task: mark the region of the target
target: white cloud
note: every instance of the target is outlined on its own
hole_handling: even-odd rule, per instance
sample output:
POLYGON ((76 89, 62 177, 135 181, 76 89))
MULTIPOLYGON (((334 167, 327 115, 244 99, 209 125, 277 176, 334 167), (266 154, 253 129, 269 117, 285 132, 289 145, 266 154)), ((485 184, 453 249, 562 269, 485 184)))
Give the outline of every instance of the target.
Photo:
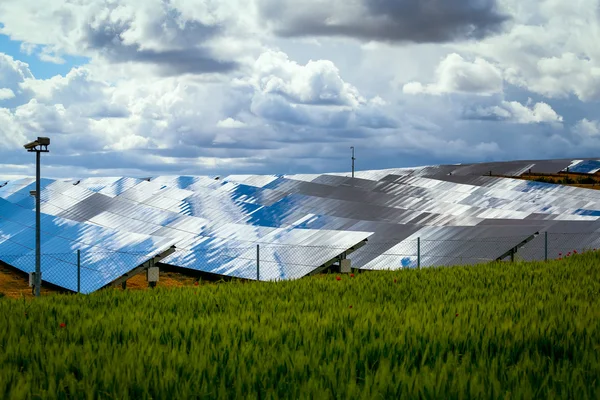
POLYGON ((598 136, 600 136, 600 121, 594 120, 589 120, 585 118, 576 123, 574 127, 573 126, 573 131, 580 136, 585 137, 597 139, 598 136))
POLYGON ((559 0, 549 0, 525 4, 516 0, 503 0, 504 7, 512 12, 514 19, 513 26, 507 32, 487 38, 479 42, 465 43, 455 47, 462 51, 472 53, 494 61, 503 72, 506 81, 527 90, 551 98, 566 98, 573 93, 582 101, 600 100, 600 48, 597 44, 600 40, 600 20, 598 16, 599 0, 574 0, 570 2, 559 0))
POLYGON ((15 120, 10 110, 4 108, 0 108, 0 126, 2 127, 0 130, 0 139, 5 149, 10 150, 19 149, 26 141, 23 127, 18 123, 15 120))
POLYGON ((28 131, 33 132, 45 132, 50 134, 63 133, 70 133, 73 129, 74 116, 69 113, 62 104, 51 104, 51 105, 40 103, 35 99, 31 99, 28 103, 16 108, 13 114, 17 122, 28 131))
MULTIPOLYGON (((63 64, 66 62, 64 58, 58 55, 56 50, 55 50, 53 46, 45 46, 42 50, 39 55, 40 60, 51 63, 56 64, 63 64)), ((27 45, 25 45, 26 51, 28 51, 27 45)))
POLYGON ((65 76, 57 76, 44 80, 28 78, 21 83, 21 87, 33 96, 31 100, 12 109, 5 109, 5 116, 26 134, 33 135, 43 132, 63 142, 59 151, 67 152, 70 147, 90 151, 99 151, 105 149, 122 150, 134 148, 166 148, 181 143, 211 138, 211 133, 202 133, 202 122, 217 124, 216 116, 210 118, 211 100, 219 100, 218 87, 208 95, 207 89, 187 78, 132 79, 113 85, 97 79, 84 67, 73 69, 65 76))
MULTIPOLYGON (((297 148, 302 142, 311 147, 306 157, 316 157, 316 147, 331 149, 333 145, 318 145, 324 141, 340 142, 327 137, 329 128, 338 130, 342 141, 347 129, 360 139, 370 136, 364 129, 378 129, 395 125, 385 111, 391 106, 382 98, 376 97, 368 101, 363 99, 355 88, 340 78, 338 69, 329 60, 300 65, 289 60, 285 54, 276 52, 266 68, 264 58, 256 61, 253 73, 233 86, 226 80, 207 81, 188 75, 173 77, 148 76, 134 73, 125 77, 114 76, 112 81, 105 81, 108 75, 93 68, 83 67, 74 68, 64 76, 57 76, 47 79, 25 78, 19 87, 31 94, 32 99, 11 109, 5 109, 5 116, 24 137, 45 133, 53 138, 53 155, 66 158, 64 162, 84 164, 90 169, 98 169, 97 163, 104 163, 102 168, 144 168, 174 168, 177 160, 191 168, 214 166, 222 169, 224 164, 208 160, 229 159, 228 169, 250 164, 257 168, 276 162, 289 169, 289 154, 298 154, 297 148), (143 151, 147 156, 145 160, 117 155, 124 151, 143 151), (199 164, 185 163, 186 159, 203 161, 199 164), (96 161, 94 154, 106 154, 96 161), (150 166, 146 163, 151 159, 156 163, 150 166)), ((192 168, 188 173, 199 173, 192 168)), ((324 157, 330 158, 328 149, 324 157)), ((317 165, 307 161, 305 165, 317 165)))
POLYGON ((103 150, 115 150, 120 151, 136 149, 144 148, 148 147, 149 143, 149 139, 140 136, 134 135, 129 135, 121 138, 116 142, 106 146, 104 146, 103 150))
POLYGON ((0 52, 0 87, 11 90, 16 97, 23 92, 19 84, 23 82, 27 79, 34 78, 30 71, 28 64, 15 59, 7 54, 0 52))
POLYGON ((25 42, 24 49, 32 50, 34 45, 40 45, 39 55, 42 60, 55 63, 64 63, 63 55, 80 55, 102 59, 114 63, 130 62, 143 64, 163 75, 218 73, 235 70, 249 54, 259 51, 261 46, 252 34, 258 29, 252 4, 241 0, 230 0, 226 2, 145 0, 131 0, 113 1, 95 0, 80 2, 52 1, 39 8, 37 0, 5 0, 0 3, 1 33, 8 35, 13 39, 25 42))
POLYGON ((557 114, 547 103, 541 102, 536 103, 533 107, 528 107, 518 102, 514 101, 507 102, 505 100, 501 105, 512 114, 508 119, 509 121, 522 124, 539 123, 562 123, 563 117, 557 114))
POLYGON ((586 156, 585 153, 592 157, 596 156, 600 148, 600 120, 592 120, 584 118, 576 122, 571 128, 570 132, 572 135, 573 147, 581 149, 582 156, 586 156))
POLYGON ((355 87, 343 81, 336 66, 329 60, 311 60, 304 66, 290 60, 286 54, 280 51, 266 51, 255 62, 252 76, 247 82, 263 94, 275 94, 283 96, 290 102, 298 104, 329 105, 356 107, 365 102, 355 87))
POLYGON ((488 107, 477 107, 471 110, 467 111, 465 116, 470 119, 484 119, 499 120, 519 124, 524 124, 547 123, 556 125, 560 125, 563 121, 563 117, 557 114, 548 103, 539 102, 529 107, 531 101, 524 105, 516 101, 502 101, 500 105, 488 107))
POLYGON ((378 96, 368 100, 362 96, 356 87, 342 79, 340 72, 334 63, 328 60, 310 60, 304 65, 294 62, 284 52, 271 50, 261 54, 255 62, 250 77, 234 80, 234 86, 243 92, 250 93, 249 111, 253 115, 271 123, 300 127, 328 129, 359 129, 364 128, 373 129, 392 128, 397 125, 390 112, 390 107, 384 99, 378 96))
POLYGON ((218 2, 202 0, 93 0, 82 2, 52 1, 39 8, 38 0, 0 0, 0 31, 20 41, 23 52, 66 64, 50 66, 66 70, 72 54, 91 58, 88 64, 49 79, 35 79, 27 64, 0 52, 0 106, 0 139, 9 146, 0 149, 3 166, 23 164, 21 152, 12 151, 37 134, 50 134, 54 144, 47 169, 64 175, 87 170, 97 174, 170 172, 202 173, 209 169, 273 172, 337 170, 348 166, 339 149, 352 144, 361 150, 360 168, 469 161, 498 158, 540 158, 585 152, 594 146, 600 111, 581 102, 599 99, 600 24, 592 11, 599 0, 525 2, 514 0, 500 0, 500 14, 491 0, 472 8, 473 2, 460 0, 460 7, 424 10, 416 0, 403 2, 313 1, 287 8, 270 0, 231 0, 218 2), (471 34, 462 28, 474 22, 481 40, 453 41, 471 34), (512 14, 512 20, 498 31, 501 14, 512 14), (531 96, 537 100, 524 104, 521 99, 531 96), (498 35, 482 38, 493 30, 498 35), (319 40, 297 37, 306 34, 319 40))
POLYGON ((403 92, 407 94, 418 94, 422 93, 435 95, 439 95, 449 93, 464 93, 480 95, 490 95, 501 92, 503 80, 501 72, 492 64, 481 58, 477 58, 471 63, 458 54, 454 53, 448 55, 445 59, 441 61, 435 72, 436 82, 425 85, 419 82, 412 82, 406 83, 403 87, 403 92))
POLYGON ((20 51, 25 54, 30 55, 32 55, 37 48, 38 47, 36 44, 32 43, 22 42, 20 46, 20 51))
POLYGON ((15 96, 14 92, 11 89, 7 88, 0 88, 0 101, 14 98, 15 96))
POLYGON ((35 96, 37 100, 45 102, 57 102, 67 105, 95 102, 103 98, 110 89, 110 85, 106 82, 100 81, 90 74, 90 70, 86 67, 72 68, 65 76, 57 75, 51 78, 43 80, 32 78, 25 79, 20 85, 20 87, 30 92, 35 96))
POLYGON ((4 82, 13 80, 19 82, 23 81, 24 79, 34 77, 29 70, 28 64, 15 59, 11 56, 4 53, 0 52, 0 80, 4 82))
POLYGON ((540 74, 539 78, 531 81, 531 82, 515 80, 515 83, 520 84, 524 83, 529 90, 542 94, 548 97, 568 97, 569 93, 573 93, 582 100, 585 101, 596 99, 600 99, 600 65, 589 59, 578 56, 569 52, 563 54, 559 57, 552 57, 540 59, 537 64, 537 69, 540 74))
POLYGON ((245 123, 234 119, 230 117, 226 118, 217 122, 216 126, 222 128, 241 128, 246 126, 246 124, 245 123))

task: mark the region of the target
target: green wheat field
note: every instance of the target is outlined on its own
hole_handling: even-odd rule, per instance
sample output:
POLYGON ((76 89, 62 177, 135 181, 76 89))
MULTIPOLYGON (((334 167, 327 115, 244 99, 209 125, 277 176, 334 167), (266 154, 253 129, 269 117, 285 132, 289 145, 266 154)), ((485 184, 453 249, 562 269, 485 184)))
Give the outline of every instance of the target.
POLYGON ((0 399, 191 399, 214 398, 243 399, 477 399, 481 398, 520 399, 600 399, 600 254, 591 253, 545 263, 499 263, 468 267, 432 268, 351 275, 327 275, 282 282, 232 282, 173 289, 137 291, 106 290, 90 295, 53 295, 34 300, 0 298, 0 399))

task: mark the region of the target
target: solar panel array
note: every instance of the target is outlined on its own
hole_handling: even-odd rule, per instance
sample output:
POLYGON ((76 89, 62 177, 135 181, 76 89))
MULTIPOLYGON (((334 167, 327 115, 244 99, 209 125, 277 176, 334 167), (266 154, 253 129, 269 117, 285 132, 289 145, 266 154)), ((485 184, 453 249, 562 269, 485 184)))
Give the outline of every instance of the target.
POLYGON ((567 171, 573 173, 596 174, 600 169, 600 160, 591 160, 573 160, 570 165, 566 168, 561 171, 567 171))
MULTIPOLYGON (((543 231, 588 233, 600 231, 600 191, 484 175, 517 176, 529 171, 556 173, 567 168, 595 173, 598 160, 548 160, 463 165, 446 165, 356 172, 353 179, 347 173, 280 176, 234 175, 222 178, 203 176, 161 176, 144 179, 123 177, 64 180, 42 179, 42 274, 44 281, 72 290, 76 290, 76 264, 70 254, 82 249, 84 256, 82 274, 82 292, 89 293, 106 285, 173 245, 178 249, 161 262, 177 267, 248 279, 257 279, 256 244, 260 245, 261 280, 300 278, 366 240, 367 244, 350 254, 353 266, 366 269, 393 269, 416 266, 415 242, 417 238, 427 244, 427 250, 420 259, 422 265, 441 265, 473 263, 496 258, 535 233, 543 231), (110 263, 102 254, 111 253, 110 263)), ((33 271, 35 199, 28 193, 36 186, 33 178, 23 178, 0 184, 0 260, 25 272, 33 271)), ((525 253, 530 258, 540 257, 539 236, 525 253)))

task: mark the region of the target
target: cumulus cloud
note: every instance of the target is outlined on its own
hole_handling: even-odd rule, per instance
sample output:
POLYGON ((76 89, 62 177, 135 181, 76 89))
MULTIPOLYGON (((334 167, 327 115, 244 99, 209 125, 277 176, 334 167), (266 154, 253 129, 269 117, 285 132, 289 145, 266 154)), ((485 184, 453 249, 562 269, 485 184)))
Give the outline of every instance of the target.
POLYGON ((586 118, 583 118, 575 123, 570 130, 572 146, 576 148, 580 149, 580 157, 590 156, 591 157, 596 157, 600 148, 600 121, 586 118))
POLYGON ((0 52, 0 80, 5 83, 9 83, 12 82, 18 84, 19 82, 23 82, 26 78, 32 78, 33 76, 30 71, 28 64, 15 59, 11 56, 0 52))
POLYGON ((419 82, 409 82, 403 86, 403 92, 409 94, 418 94, 422 93, 436 95, 451 93, 464 93, 482 95, 491 95, 502 91, 503 78, 501 72, 494 65, 483 59, 477 58, 471 63, 458 54, 454 53, 448 55, 445 59, 441 61, 435 72, 436 82, 425 85, 419 82))
POLYGON ((579 98, 584 101, 600 99, 600 64, 597 63, 584 56, 578 56, 569 52, 557 57, 550 57, 540 59, 537 64, 537 69, 540 74, 538 79, 528 82, 525 80, 514 79, 516 84, 524 85, 530 90, 544 95, 548 97, 568 97, 570 93, 573 93, 579 98))
POLYGON ((273 94, 283 96, 291 103, 299 104, 345 106, 356 107, 365 102, 355 87, 343 81, 337 67, 329 60, 311 60, 304 66, 290 60, 286 54, 280 51, 269 51, 262 54, 254 64, 253 75, 247 82, 259 92, 265 94, 273 94))
POLYGON ((322 60, 301 65, 290 60, 285 53, 273 52, 274 57, 260 58, 254 63, 253 72, 232 86, 226 80, 207 83, 188 75, 173 77, 160 77, 137 74, 110 82, 87 67, 73 68, 67 75, 43 79, 27 78, 19 85, 33 97, 27 102, 3 111, 3 118, 11 129, 0 132, 10 134, 15 144, 22 144, 25 137, 44 133, 52 137, 54 150, 47 162, 56 165, 80 165, 96 171, 103 159, 105 168, 150 168, 141 157, 142 153, 167 170, 171 164, 187 165, 179 172, 199 173, 207 168, 224 168, 222 160, 229 159, 227 169, 251 165, 256 169, 279 163, 279 168, 289 168, 289 154, 295 154, 302 159, 298 164, 316 168, 315 158, 331 158, 332 148, 351 137, 358 141, 367 140, 374 135, 371 131, 394 128, 397 124, 388 111, 390 106, 383 98, 364 99, 355 87, 341 79, 338 68, 330 61, 322 60), (124 151, 133 155, 125 160, 120 154, 124 151), (317 143, 329 143, 326 151, 317 143), (95 154, 103 154, 104 158, 95 158, 95 154), (307 149, 298 151, 300 145, 307 149))
POLYGON ((358 169, 498 159, 581 156, 583 150, 596 146, 599 115, 593 104, 582 104, 598 98, 599 24, 592 10, 598 0, 549 1, 539 2, 472 0, 431 1, 309 0, 300 6, 291 0, 232 0, 216 2, 203 0, 128 0, 52 1, 40 8, 36 0, 4 0, 0 2, 0 32, 20 41, 23 52, 51 62, 62 62, 66 71, 71 55, 89 57, 89 63, 49 79, 36 79, 17 54, 0 54, 0 137, 6 145, 0 148, 0 170, 14 169, 23 162, 21 144, 42 133, 52 137, 54 148, 45 160, 48 173, 71 175, 76 173, 117 174, 240 172, 259 173, 348 170, 348 157, 339 149, 352 145, 359 149, 358 169), (535 97, 535 102, 523 102, 528 97, 535 97))
POLYGON ((45 132, 49 134, 67 133, 73 130, 73 121, 72 117, 62 104, 47 104, 39 103, 36 99, 32 99, 28 103, 16 108, 14 114, 15 120, 28 131, 33 132, 45 132))
POLYGON ((597 139, 600 135, 600 121, 594 120, 589 120, 585 118, 576 123, 573 128, 573 132, 583 137, 597 139))
POLYGON ((216 126, 220 128, 234 128, 232 129, 245 127, 247 125, 243 122, 229 117, 227 119, 221 120, 217 122, 216 126))
POLYGON ((385 101, 378 96, 368 100, 362 96, 356 87, 343 80, 337 67, 330 60, 309 60, 304 66, 289 59, 287 55, 280 51, 266 51, 255 61, 251 75, 247 78, 236 80, 235 85, 238 89, 249 92, 250 103, 249 110, 252 114, 268 121, 279 124, 329 129, 352 129, 361 128, 377 129, 392 128, 397 125, 385 101))
POLYGON ((11 89, 7 88, 0 88, 0 101, 10 99, 15 97, 15 95, 13 91, 11 89))
POLYGON ((33 77, 29 69, 28 64, 15 59, 7 54, 0 52, 0 87, 1 92, 0 99, 4 100, 2 106, 7 107, 11 107, 26 101, 31 97, 27 90, 21 87, 21 85, 24 81, 33 77))
POLYGON ((15 121, 14 117, 8 108, 0 108, 0 139, 2 143, 2 148, 9 151, 20 148, 26 141, 25 133, 23 128, 19 123, 15 121))
POLYGON ((503 23, 510 18, 499 11, 495 0, 432 0, 425 2, 418 0, 406 0, 402 1, 392 0, 353 0, 349 1, 335 0, 331 1, 315 0, 304 1, 299 8, 295 0, 257 0, 263 17, 270 22, 272 28, 277 34, 285 37, 296 36, 343 36, 366 40, 425 43, 430 42, 444 42, 463 39, 478 39, 502 30, 503 23))
POLYGON ((465 111, 464 118, 469 119, 492 120, 509 122, 519 124, 525 124, 546 123, 560 125, 563 121, 563 117, 559 115, 553 110, 551 106, 543 102, 539 102, 533 105, 529 102, 526 106, 516 101, 503 101, 500 105, 489 107, 476 107, 465 111))
POLYGON ((596 45, 600 40, 599 0, 576 0, 569 2, 558 0, 550 0, 525 4, 516 0, 504 0, 506 9, 512 10, 515 16, 513 26, 501 34, 475 42, 455 46, 460 49, 494 61, 503 72, 506 81, 523 89, 551 98, 567 98, 572 94, 583 101, 600 100, 600 47, 596 45))
POLYGON ((91 76, 88 68, 84 67, 72 68, 65 76, 59 75, 44 80, 31 78, 25 79, 19 86, 33 94, 37 100, 45 102, 56 102, 68 106, 93 102, 103 98, 107 90, 110 90, 110 85, 91 76))
POLYGON ((40 8, 35 0, 5 0, 0 5, 1 21, 4 25, 0 31, 14 39, 24 41, 29 50, 33 49, 31 43, 40 45, 39 56, 45 61, 63 64, 62 54, 71 54, 101 57, 113 63, 134 62, 144 64, 164 75, 219 73, 230 71, 240 66, 236 55, 242 44, 249 48, 256 45, 247 33, 253 28, 244 23, 248 20, 234 9, 251 11, 245 2, 233 0, 226 2, 193 2, 154 0, 140 0, 114 1, 94 0, 86 2, 51 2, 40 8))
MULTIPOLYGON (((210 112, 209 100, 205 98, 203 111, 193 111, 194 106, 199 106, 206 91, 199 85, 184 79, 167 78, 149 81, 125 81, 115 86, 97 79, 84 67, 72 69, 66 76, 57 76, 44 80, 28 78, 19 85, 30 94, 32 99, 25 103, 5 111, 5 118, 11 119, 11 124, 20 127, 23 132, 33 135, 43 132, 50 135, 59 135, 54 142, 62 142, 56 151, 68 153, 70 149, 93 151, 104 149, 122 149, 168 146, 189 141, 185 138, 199 133, 197 119, 208 117, 203 113, 210 112)), ((211 98, 218 99, 218 95, 214 93, 211 98)))
POLYGON ((40 51, 39 56, 40 60, 51 63, 56 64, 65 64, 65 61, 66 62, 64 58, 58 55, 53 51, 52 46, 46 46, 40 51))

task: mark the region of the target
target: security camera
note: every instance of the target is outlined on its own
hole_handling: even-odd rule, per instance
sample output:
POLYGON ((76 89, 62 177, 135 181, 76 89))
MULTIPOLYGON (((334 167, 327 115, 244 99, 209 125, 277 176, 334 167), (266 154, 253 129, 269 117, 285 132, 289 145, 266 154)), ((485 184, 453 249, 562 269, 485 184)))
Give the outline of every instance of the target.
POLYGON ((34 141, 29 143, 25 145, 24 144, 24 148, 28 150, 32 150, 39 145, 38 141, 34 141))
POLYGON ((29 151, 37 151, 48 152, 47 148, 50 144, 50 139, 47 137, 38 137, 37 140, 24 145, 24 148, 29 151), (45 148, 42 150, 37 149, 38 145, 39 146, 43 146, 45 148))

